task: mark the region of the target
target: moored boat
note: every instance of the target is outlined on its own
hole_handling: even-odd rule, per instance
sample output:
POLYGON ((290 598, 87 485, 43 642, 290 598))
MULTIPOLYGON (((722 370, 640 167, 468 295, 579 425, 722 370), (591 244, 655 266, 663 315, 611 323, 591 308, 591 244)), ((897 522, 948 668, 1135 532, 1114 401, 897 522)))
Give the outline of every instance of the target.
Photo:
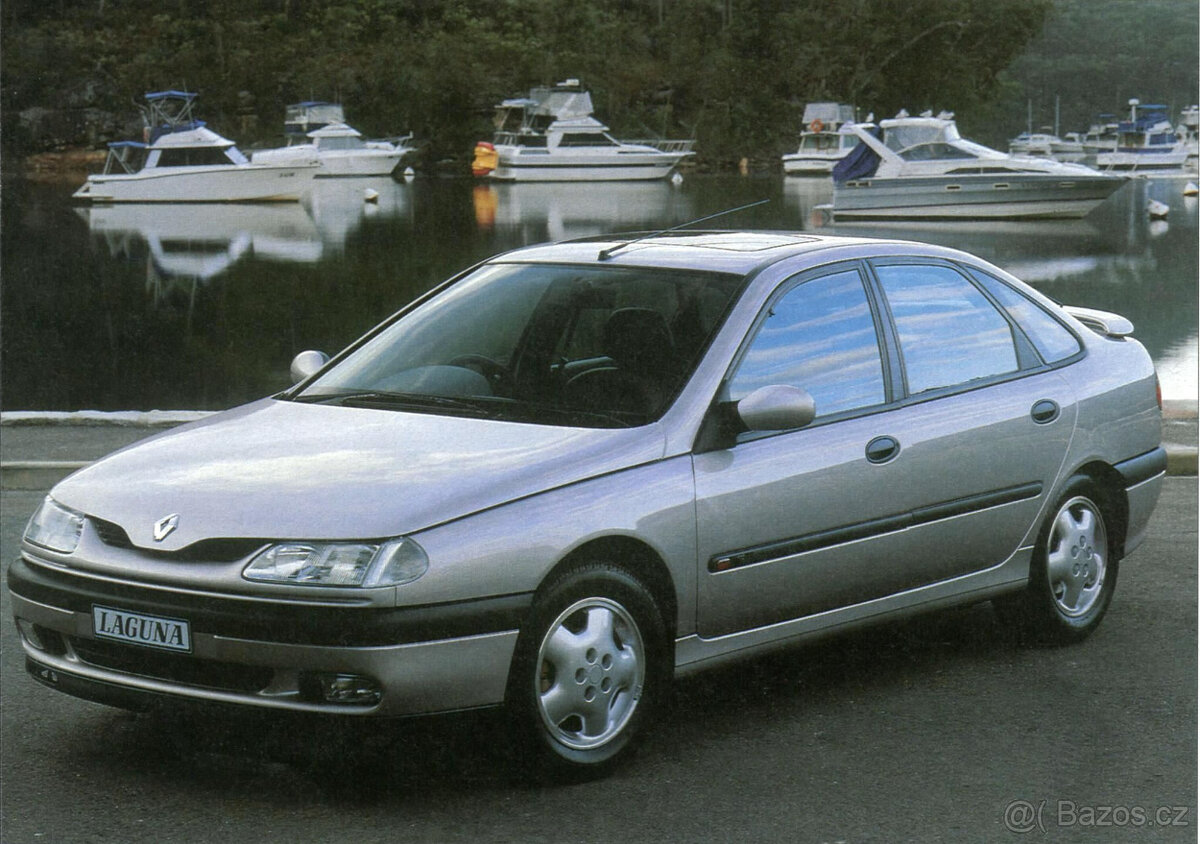
POLYGON ((1047 157, 1051 156, 1053 146, 1056 142, 1062 144, 1062 139, 1048 132, 1024 132, 1009 141, 1009 153, 1013 155, 1034 156, 1042 156, 1047 157))
POLYGON ((142 141, 111 142, 103 173, 89 175, 85 184, 74 193, 72 198, 93 202, 208 202, 297 201, 307 193, 319 165, 315 158, 278 164, 253 164, 234 144, 191 116, 195 93, 167 91, 147 94, 143 113, 146 124, 142 141))
POLYGON ((839 130, 855 121, 855 106, 830 102, 814 102, 806 105, 803 117, 803 126, 797 151, 782 156, 784 173, 789 175, 826 174, 859 143, 858 137, 851 132, 839 130))
POLYGON ((307 133, 308 142, 295 144, 281 148, 253 152, 250 160, 255 163, 272 164, 307 161, 315 158, 321 164, 316 177, 348 176, 386 176, 391 174, 412 149, 407 144, 412 135, 392 140, 365 140, 361 133, 344 123, 332 123, 307 133))
POLYGON ((1187 145, 1176 134, 1169 120, 1166 106, 1160 105, 1142 104, 1136 99, 1130 99, 1130 119, 1119 124, 1115 149, 1097 154, 1096 165, 1099 170, 1138 173, 1149 171, 1175 171, 1184 168, 1188 157, 1187 145))
POLYGON ((613 137, 606 126, 594 117, 591 97, 577 79, 569 79, 556 86, 531 89, 529 97, 505 100, 496 107, 495 133, 492 141, 482 141, 476 145, 472 169, 475 175, 502 181, 566 181, 651 180, 669 177, 682 160, 692 155, 693 140, 622 141, 613 137))
POLYGON ((1103 152, 1113 151, 1116 147, 1119 122, 1114 114, 1102 113, 1083 135, 1080 140, 1085 156, 1093 156, 1103 152))
POLYGON ((853 129, 863 143, 834 169, 833 218, 838 219, 1030 219, 1083 217, 1124 184, 1124 179, 1079 165, 1042 158, 1011 156, 960 137, 952 114, 910 116, 902 111, 897 117, 874 124, 855 124, 853 129))

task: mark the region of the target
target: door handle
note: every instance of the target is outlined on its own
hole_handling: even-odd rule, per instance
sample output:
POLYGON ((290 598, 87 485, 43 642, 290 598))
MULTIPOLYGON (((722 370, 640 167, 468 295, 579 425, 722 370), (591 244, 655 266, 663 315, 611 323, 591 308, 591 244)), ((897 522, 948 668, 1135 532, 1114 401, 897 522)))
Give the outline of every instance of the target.
POLYGON ((900 452, 900 444, 896 439, 890 436, 881 436, 873 439, 867 444, 865 452, 869 462, 876 464, 886 463, 894 458, 900 452))
POLYGON ((1034 422, 1038 424, 1048 424, 1058 418, 1060 411, 1059 405, 1053 401, 1046 398, 1035 403, 1031 409, 1031 416, 1034 422))

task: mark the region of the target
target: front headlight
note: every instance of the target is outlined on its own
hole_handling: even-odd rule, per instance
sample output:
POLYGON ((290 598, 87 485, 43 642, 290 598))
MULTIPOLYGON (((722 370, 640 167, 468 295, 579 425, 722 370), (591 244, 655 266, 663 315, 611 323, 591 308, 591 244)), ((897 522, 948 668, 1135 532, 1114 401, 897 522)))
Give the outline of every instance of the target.
POLYGON ((253 559, 243 572, 243 576, 253 581, 322 586, 378 587, 399 585, 419 578, 428 569, 428 559, 422 548, 412 539, 400 538, 381 543, 307 542, 280 543, 266 548, 253 559))
POLYGON ((63 554, 72 553, 77 547, 82 530, 84 516, 57 503, 48 495, 30 519, 25 531, 24 537, 26 541, 63 554))

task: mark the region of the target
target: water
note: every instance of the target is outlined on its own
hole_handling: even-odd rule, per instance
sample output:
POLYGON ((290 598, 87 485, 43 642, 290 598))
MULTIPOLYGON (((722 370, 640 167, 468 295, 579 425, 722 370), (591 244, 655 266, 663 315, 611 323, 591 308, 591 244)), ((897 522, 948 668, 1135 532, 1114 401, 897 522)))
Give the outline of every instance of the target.
POLYGON ((1197 399, 1197 201, 1182 196, 1184 179, 1134 180, 1082 222, 828 224, 816 206, 831 200, 829 180, 774 177, 692 176, 681 184, 481 185, 457 179, 419 179, 406 183, 383 179, 320 180, 311 203, 282 205, 74 207, 68 198, 74 185, 4 184, 0 239, 4 410, 77 410, 222 409, 286 388, 293 354, 309 347, 335 352, 425 289, 492 254, 524 244, 611 232, 663 228, 766 197, 771 202, 708 224, 712 226, 797 229, 910 238, 961 248, 990 260, 1060 301, 1119 312, 1130 318, 1158 366, 1165 398, 1197 399), (1151 196, 1171 206, 1167 221, 1150 221, 1143 209, 1151 196), (379 194, 375 203, 363 200, 367 189, 379 194))

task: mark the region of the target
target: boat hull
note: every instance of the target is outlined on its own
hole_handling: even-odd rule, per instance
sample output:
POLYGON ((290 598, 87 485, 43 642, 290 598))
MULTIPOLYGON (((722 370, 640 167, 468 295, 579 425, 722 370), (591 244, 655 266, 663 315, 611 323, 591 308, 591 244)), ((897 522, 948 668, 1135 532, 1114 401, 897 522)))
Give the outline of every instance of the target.
POLYGON ((783 167, 785 175, 826 175, 831 173, 835 165, 844 157, 843 155, 826 157, 804 154, 791 154, 782 156, 783 167))
POLYGON ((95 202, 251 202, 298 201, 307 194, 318 168, 315 163, 272 165, 250 164, 151 168, 132 174, 106 174, 89 176, 86 182, 73 196, 76 200, 95 202))
POLYGON ((1000 176, 986 175, 927 178, 919 177, 857 180, 834 186, 833 215, 835 220, 855 219, 1077 219, 1085 216, 1124 184, 1125 180, 1111 175, 1075 176, 1016 174, 1000 176))
POLYGON ((572 151, 552 151, 523 148, 515 150, 498 147, 498 165, 489 175, 492 180, 514 182, 604 181, 654 180, 667 178, 689 153, 666 153, 655 150, 645 151, 615 151, 604 153, 580 153, 572 151))
POLYGON ((310 145, 298 146, 255 152, 252 157, 253 164, 269 164, 275 166, 304 165, 314 160, 320 165, 315 178, 344 177, 383 177, 391 175, 409 150, 403 147, 390 150, 369 148, 343 151, 313 152, 310 145))
POLYGON ((1188 152, 1186 146, 1180 145, 1175 148, 1163 151, 1147 150, 1121 150, 1104 152, 1097 155, 1096 164, 1098 169, 1108 172, 1141 172, 1151 170, 1178 170, 1186 167, 1188 152))
POLYGON ((365 153, 341 156, 332 154, 322 154, 319 159, 321 166, 317 173, 317 178, 340 177, 378 177, 391 175, 399 164, 404 155, 404 151, 389 152, 379 151, 379 154, 365 153))

